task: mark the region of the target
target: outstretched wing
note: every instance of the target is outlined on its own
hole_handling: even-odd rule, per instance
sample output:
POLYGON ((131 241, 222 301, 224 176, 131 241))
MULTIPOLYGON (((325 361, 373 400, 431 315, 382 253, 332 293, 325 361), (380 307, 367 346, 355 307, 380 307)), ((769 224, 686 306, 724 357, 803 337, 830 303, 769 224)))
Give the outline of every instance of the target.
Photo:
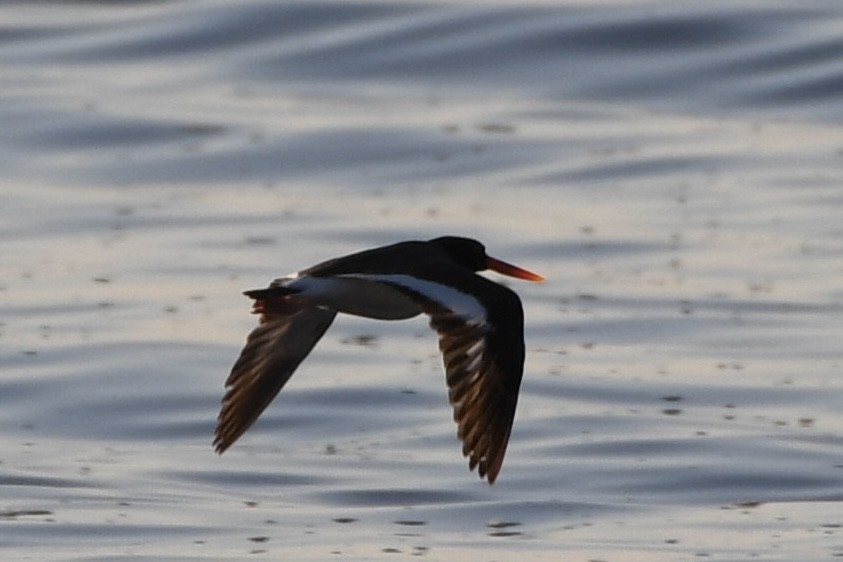
POLYGON ((332 311, 314 307, 300 308, 287 302, 283 296, 256 295, 255 312, 262 313, 260 325, 249 334, 246 344, 225 383, 226 388, 215 434, 214 445, 218 453, 222 453, 248 429, 280 391, 299 365, 310 352, 331 324, 336 314, 332 311))
MULTIPOLYGON (((463 443, 463 455, 469 458, 469 469, 477 468, 479 475, 487 478, 490 484, 494 483, 502 466, 514 419, 523 367, 524 347, 522 333, 511 326, 501 327, 473 324, 450 310, 431 313, 431 327, 439 333, 439 347, 443 356, 450 401, 454 409, 454 419, 458 425, 458 436, 463 443)), ((522 322, 520 317, 506 319, 520 326, 522 322)))
POLYGON ((477 275, 440 267, 439 272, 451 276, 454 285, 400 275, 371 275, 367 277, 400 289, 419 303, 430 318, 430 325, 439 334, 439 347, 443 356, 450 401, 454 409, 454 418, 458 425, 458 436, 463 443, 463 455, 469 458, 469 469, 478 469, 479 475, 494 484, 502 465, 514 418, 524 363, 523 312, 520 300, 513 291, 477 275), (456 286, 464 287, 465 291, 456 290, 456 286))

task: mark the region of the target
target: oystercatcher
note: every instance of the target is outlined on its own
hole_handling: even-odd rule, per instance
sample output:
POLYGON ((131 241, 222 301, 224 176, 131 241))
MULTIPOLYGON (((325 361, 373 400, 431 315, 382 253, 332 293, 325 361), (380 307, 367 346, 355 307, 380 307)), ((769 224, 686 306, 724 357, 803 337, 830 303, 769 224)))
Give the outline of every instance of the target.
POLYGON ((227 380, 214 441, 216 452, 223 453, 254 423, 329 327, 338 312, 375 319, 390 320, 408 319, 423 313, 430 317, 430 326, 438 333, 448 388, 464 456, 469 457, 469 467, 492 485, 500 472, 513 421, 524 364, 523 313, 519 297, 511 290, 474 273, 487 269, 516 278, 537 282, 545 281, 541 275, 488 256, 483 245, 475 240, 450 235, 426 241, 407 241, 336 258, 273 281, 268 288, 245 291, 254 300, 253 312, 261 315, 259 326, 253 329, 227 380))

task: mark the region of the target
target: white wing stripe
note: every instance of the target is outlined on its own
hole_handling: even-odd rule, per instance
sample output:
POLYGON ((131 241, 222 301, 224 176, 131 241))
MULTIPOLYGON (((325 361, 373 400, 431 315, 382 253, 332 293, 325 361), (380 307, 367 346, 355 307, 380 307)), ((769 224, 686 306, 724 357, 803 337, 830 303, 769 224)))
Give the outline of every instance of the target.
POLYGON ((440 304, 444 307, 465 319, 466 323, 478 326, 486 325, 486 311, 481 302, 471 295, 460 291, 452 287, 432 281, 401 274, 347 274, 338 277, 346 277, 361 278, 369 280, 383 282, 401 286, 423 295, 429 299, 440 304))

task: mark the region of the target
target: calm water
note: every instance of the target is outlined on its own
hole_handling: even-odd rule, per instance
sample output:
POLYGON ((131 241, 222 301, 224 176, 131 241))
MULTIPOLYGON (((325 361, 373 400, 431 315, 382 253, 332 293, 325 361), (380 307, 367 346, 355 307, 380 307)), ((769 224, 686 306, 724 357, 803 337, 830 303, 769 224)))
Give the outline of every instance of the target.
POLYGON ((0 554, 7 560, 369 560, 413 557, 446 561, 536 560, 609 561, 741 560, 812 561, 843 557, 843 352, 843 225, 843 5, 836 1, 776 2, 570 2, 24 2, 0 6, 0 237, 0 554), (210 446, 224 379, 254 321, 241 291, 320 260, 369 246, 445 233, 470 235, 485 241, 492 254, 546 274, 546 285, 512 282, 526 303, 528 360, 514 433, 500 480, 491 488, 468 471, 456 440, 435 340, 423 319, 394 323, 341 318, 259 423, 222 458, 210 446))

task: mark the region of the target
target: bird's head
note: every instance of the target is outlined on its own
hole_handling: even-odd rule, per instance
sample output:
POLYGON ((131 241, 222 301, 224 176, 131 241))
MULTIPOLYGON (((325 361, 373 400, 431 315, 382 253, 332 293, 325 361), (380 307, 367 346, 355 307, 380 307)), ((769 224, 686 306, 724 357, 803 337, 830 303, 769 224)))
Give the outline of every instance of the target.
POLYGON ((503 275, 534 282, 544 282, 545 278, 538 274, 487 255, 484 245, 476 240, 464 237, 450 236, 444 236, 429 241, 440 247, 458 264, 472 271, 492 270, 503 275))

